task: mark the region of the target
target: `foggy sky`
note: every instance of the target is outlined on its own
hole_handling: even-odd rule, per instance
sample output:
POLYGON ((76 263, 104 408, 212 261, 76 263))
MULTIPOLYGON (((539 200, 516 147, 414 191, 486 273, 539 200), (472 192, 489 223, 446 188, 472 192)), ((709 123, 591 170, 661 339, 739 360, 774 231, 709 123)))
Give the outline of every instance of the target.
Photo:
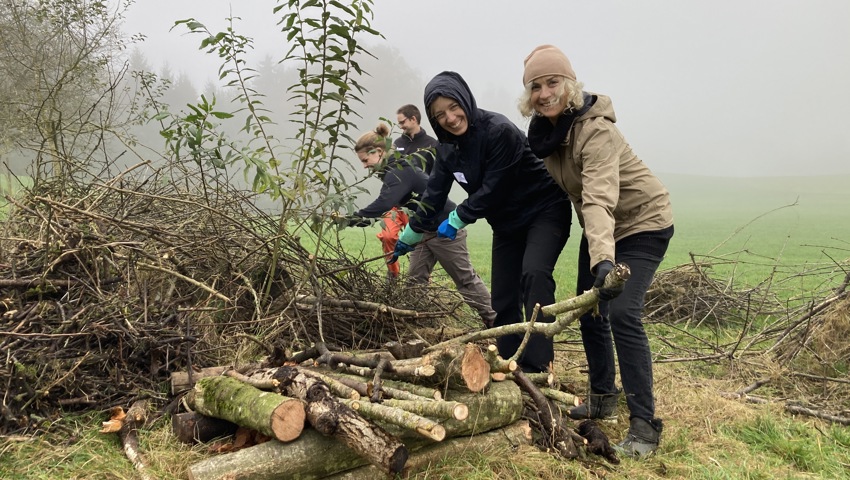
MULTIPOLYGON (((376 0, 374 26, 423 77, 412 82, 400 77, 395 83, 401 91, 409 90, 410 102, 422 106, 421 84, 443 70, 455 70, 465 77, 482 108, 505 114, 525 130, 527 123, 516 110, 516 99, 521 95, 522 60, 536 45, 550 42, 565 51, 586 90, 611 96, 619 126, 638 155, 656 172, 733 176, 850 174, 850 87, 850 2, 843 0, 723 0, 692 2, 669 0, 566 1, 516 0, 376 0)), ((186 36, 184 27, 169 32, 175 20, 193 17, 217 32, 226 27, 225 17, 238 16, 237 32, 254 38, 257 59, 267 55, 280 60, 287 47, 271 9, 279 2, 263 0, 139 0, 128 10, 125 28, 128 33, 144 33, 148 39, 138 46, 158 72, 166 62, 174 73, 186 72, 200 89, 207 80, 217 78, 218 59, 209 58, 196 48, 201 37, 186 36)))

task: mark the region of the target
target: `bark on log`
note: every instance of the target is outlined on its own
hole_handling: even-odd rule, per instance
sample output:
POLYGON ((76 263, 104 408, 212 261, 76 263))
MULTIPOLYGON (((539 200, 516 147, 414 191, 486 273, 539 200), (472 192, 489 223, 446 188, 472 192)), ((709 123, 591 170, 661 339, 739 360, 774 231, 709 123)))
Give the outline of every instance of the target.
POLYGON ((387 399, 382 402, 384 405, 402 409, 420 415, 445 419, 453 418, 457 420, 465 420, 469 414, 469 410, 466 405, 452 401, 439 401, 423 399, 423 401, 396 399, 387 399))
POLYGON ((446 436, 445 428, 435 421, 405 410, 399 408, 383 405, 379 403, 361 402, 357 402, 349 400, 342 400, 342 402, 367 418, 395 425, 407 430, 413 431, 421 435, 436 441, 442 441, 446 436))
POLYGON ((540 388, 541 392, 548 398, 555 400, 564 404, 568 406, 577 406, 580 404, 579 400, 575 395, 565 392, 551 388, 540 388))
POLYGON ((514 360, 506 360, 499 356, 497 345, 489 345, 485 354, 487 360, 491 367, 491 372, 503 373, 506 374, 512 372, 518 368, 518 363, 514 360))
MULTIPOLYGON (((455 388, 466 389, 471 392, 481 392, 487 387, 490 381, 490 366, 478 346, 470 343, 465 345, 459 344, 447 344, 443 348, 432 351, 421 358, 422 365, 432 365, 436 371, 432 379, 437 381, 439 385, 444 385, 451 389, 455 388)), ((430 381, 421 377, 420 381, 430 381)))
MULTIPOLYGON (((502 428, 471 437, 458 437, 446 440, 437 444, 429 445, 414 451, 411 455, 404 469, 401 473, 401 478, 407 478, 412 472, 442 461, 468 449, 481 450, 488 449, 512 450, 521 445, 530 445, 532 440, 532 433, 531 428, 526 420, 521 420, 502 428)), ((366 478, 380 478, 380 471, 372 466, 367 465, 326 477, 326 480, 360 480, 366 478)))
POLYGON ((260 367, 260 363, 255 363, 242 366, 238 368, 234 368, 230 366, 220 366, 208 367, 197 370, 172 372, 170 379, 172 396, 192 388, 199 379, 222 375, 227 371, 233 369, 240 373, 244 373, 248 371, 256 369, 260 367))
POLYGON ((393 341, 385 344, 384 347, 392 354, 395 359, 399 360, 420 357, 424 349, 427 345, 426 342, 420 339, 416 339, 402 343, 393 341))
POLYGON ((369 462, 388 473, 396 473, 402 469, 408 457, 408 451, 405 445, 399 440, 374 423, 364 418, 332 396, 326 384, 317 378, 305 374, 294 367, 280 367, 273 377, 280 382, 280 388, 287 394, 303 400, 306 404, 307 419, 314 428, 323 434, 334 438, 341 442, 369 462))
MULTIPOLYGON (((342 443, 324 436, 312 429, 306 429, 296 441, 284 444, 276 441, 270 441, 229 454, 208 458, 190 466, 189 480, 273 480, 294 479, 303 480, 323 478, 331 474, 348 470, 369 463, 364 458, 342 443), (321 453, 323 461, 316 461, 317 452, 321 453)), ((470 416, 465 421, 449 420, 443 423, 447 433, 447 438, 479 434, 517 422, 522 414, 523 404, 521 391, 514 382, 493 383, 485 394, 450 391, 448 399, 466 404, 470 409, 470 416)), ((412 432, 406 432, 405 443, 412 449, 436 444, 412 432)), ((474 439, 469 440, 471 445, 476 444, 474 439)))
POLYGON ((215 439, 233 435, 239 426, 229 421, 200 414, 196 412, 185 412, 172 415, 172 429, 178 440, 186 444, 205 443, 215 439))
POLYGON ((285 442, 293 440, 300 435, 304 427, 305 415, 304 404, 299 400, 285 397, 276 393, 262 391, 228 376, 207 377, 199 380, 187 396, 187 400, 191 408, 204 415, 220 418, 257 431, 269 437, 285 442))
POLYGON ((184 371, 172 372, 170 379, 172 395, 176 395, 193 387, 199 379, 222 375, 226 371, 231 368, 227 366, 206 367, 198 371, 184 371))
MULTIPOLYGON (((572 298, 546 306, 541 306, 540 311, 545 315, 557 315, 568 312, 564 317, 558 318, 552 323, 536 323, 532 325, 526 322, 505 325, 461 335, 424 349, 426 353, 444 348, 447 344, 460 344, 499 337, 504 335, 513 334, 539 333, 551 338, 559 333, 593 307, 598 304, 599 298, 598 289, 594 287, 582 294, 572 298)), ((630 277, 630 269, 624 264, 617 264, 605 279, 604 287, 621 286, 630 277)))

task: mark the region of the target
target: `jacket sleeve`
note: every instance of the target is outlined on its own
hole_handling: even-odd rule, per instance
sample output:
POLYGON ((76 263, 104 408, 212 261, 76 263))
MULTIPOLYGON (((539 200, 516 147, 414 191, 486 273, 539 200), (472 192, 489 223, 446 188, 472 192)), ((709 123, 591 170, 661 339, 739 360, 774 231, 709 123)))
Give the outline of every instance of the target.
POLYGON ((615 247, 614 234, 615 220, 613 212, 619 201, 620 183, 620 152, 624 140, 610 121, 597 117, 584 126, 578 146, 580 149, 582 190, 581 195, 581 212, 584 222, 584 233, 587 238, 592 267, 604 260, 615 262, 615 247))
MULTIPOLYGON (((377 198, 367 206, 354 213, 353 217, 366 218, 379 218, 386 212, 397 206, 400 206, 405 197, 409 195, 411 191, 410 183, 406 178, 409 168, 395 168, 391 167, 385 174, 382 187, 377 198)), ((363 226, 358 223, 352 225, 363 226)))
POLYGON ((511 125, 502 124, 495 126, 488 136, 483 158, 479 159, 483 175, 481 187, 460 204, 457 209, 458 215, 464 223, 470 224, 481 218, 496 214, 507 197, 512 183, 517 181, 517 175, 520 169, 520 163, 524 158, 527 142, 519 130, 511 125))
POLYGON ((445 166, 445 162, 439 161, 440 152, 438 150, 437 155, 438 160, 435 163, 432 171, 428 179, 426 189, 415 212, 411 215, 409 224, 414 231, 418 233, 422 233, 435 230, 437 217, 441 214, 447 201, 454 179, 452 175, 445 166))

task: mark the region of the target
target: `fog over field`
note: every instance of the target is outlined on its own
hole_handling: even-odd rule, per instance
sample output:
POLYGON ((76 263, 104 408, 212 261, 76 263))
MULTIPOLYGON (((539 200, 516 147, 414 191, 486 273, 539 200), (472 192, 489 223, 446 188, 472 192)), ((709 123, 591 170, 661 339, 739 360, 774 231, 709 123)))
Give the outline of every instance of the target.
MULTIPOLYGON (((367 96, 361 128, 371 128, 379 115, 394 118, 394 108, 405 102, 422 106, 422 86, 441 70, 454 70, 466 77, 482 108, 503 112, 523 128, 527 125, 515 108, 516 99, 521 93, 522 60, 537 44, 554 43, 568 55, 586 90, 612 96, 620 127, 640 157, 659 173, 729 176, 785 176, 850 174, 850 88, 850 27, 850 3, 845 0, 810 0, 680 2, 675 0, 564 2, 534 0, 432 1, 375 0, 373 26, 385 36, 383 41, 368 40, 385 57, 371 65, 371 74, 387 83, 367 96), (369 107, 381 107, 376 115, 369 107), (387 62, 386 55, 399 57, 387 62)), ((196 49, 200 38, 185 35, 185 28, 170 30, 175 20, 194 17, 216 32, 225 28, 227 16, 239 17, 236 30, 255 39, 255 59, 280 59, 288 47, 271 10, 280 2, 265 0, 230 2, 222 0, 139 0, 129 8, 125 26, 127 33, 143 33, 148 39, 138 47, 155 71, 167 66, 176 73, 185 73, 198 88, 217 76, 218 61, 196 49)))

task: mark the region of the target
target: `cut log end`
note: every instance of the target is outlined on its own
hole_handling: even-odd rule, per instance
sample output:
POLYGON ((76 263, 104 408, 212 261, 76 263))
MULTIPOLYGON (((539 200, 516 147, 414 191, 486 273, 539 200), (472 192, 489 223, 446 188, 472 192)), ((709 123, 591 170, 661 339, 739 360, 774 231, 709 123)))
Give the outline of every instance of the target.
POLYGON ((461 365, 461 375, 469 391, 474 392, 481 392, 486 388, 490 381, 490 365, 484 357, 478 347, 473 344, 467 344, 461 365))
POLYGON ((457 404, 453 409, 453 416, 457 421, 462 421, 468 418, 469 413, 469 409, 467 405, 463 404, 457 404))
POLYGON ((416 432, 423 436, 431 439, 435 441, 439 442, 443 441, 446 437, 446 429, 441 425, 436 425, 429 428, 418 428, 416 432))
POLYGON ((272 413, 271 428, 274 434, 275 438, 283 442, 288 442, 298 438, 303 429, 306 416, 305 409, 301 400, 291 399, 280 404, 272 413))

